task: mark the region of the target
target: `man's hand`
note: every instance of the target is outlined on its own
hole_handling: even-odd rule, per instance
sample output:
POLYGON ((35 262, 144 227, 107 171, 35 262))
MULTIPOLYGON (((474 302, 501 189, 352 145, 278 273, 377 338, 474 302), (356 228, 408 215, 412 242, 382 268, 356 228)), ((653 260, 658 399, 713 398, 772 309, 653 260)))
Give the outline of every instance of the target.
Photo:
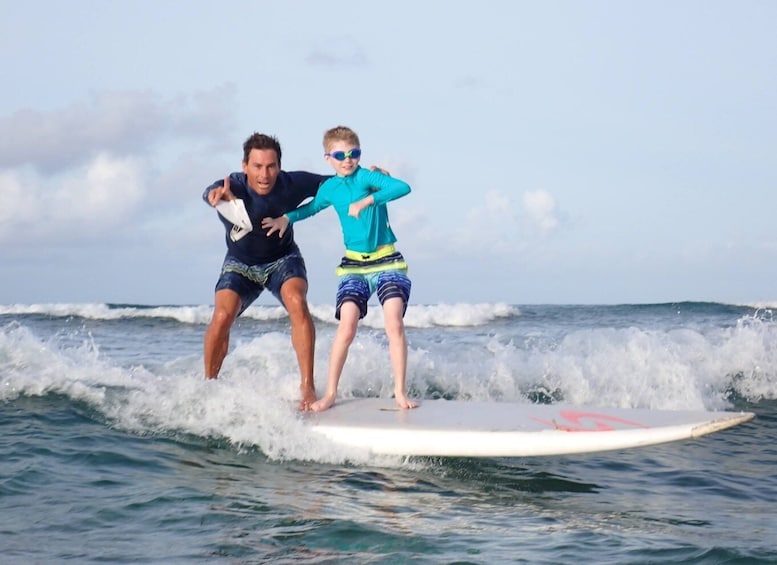
POLYGON ((236 198, 230 189, 230 180, 228 175, 224 180, 224 185, 215 188, 208 193, 208 201, 210 205, 214 207, 222 200, 233 200, 236 198))
POLYGON ((268 238, 272 234, 277 231, 279 238, 283 237, 289 224, 288 216, 284 215, 276 218, 267 217, 262 219, 261 227, 268 230, 266 234, 268 238))
POLYGON ((391 174, 387 171, 379 167, 372 165, 369 170, 372 171, 378 171, 383 174, 387 176, 391 176, 391 174))

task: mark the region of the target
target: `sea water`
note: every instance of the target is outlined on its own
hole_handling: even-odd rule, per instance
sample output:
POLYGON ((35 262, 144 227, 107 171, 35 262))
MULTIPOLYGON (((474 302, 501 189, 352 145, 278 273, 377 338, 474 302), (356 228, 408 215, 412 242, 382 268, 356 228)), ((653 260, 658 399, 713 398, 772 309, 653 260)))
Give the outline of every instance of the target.
MULTIPOLYGON (((746 410, 756 413, 754 421, 698 439, 636 449, 560 457, 470 459, 379 457, 335 446, 308 431, 295 409, 300 379, 284 310, 275 306, 253 306, 237 322, 219 381, 203 380, 202 341, 212 307, 85 304, 0 305, 0 562, 5 563, 549 563, 777 563, 777 321, 774 304, 732 305, 709 303, 579 306, 490 304, 411 305, 405 318, 409 345, 408 386, 414 397, 668 409, 746 410)), ((351 349, 341 381, 340 397, 390 397, 393 385, 380 308, 372 304, 351 349)), ((316 373, 319 392, 325 385, 328 352, 335 330, 332 306, 312 305, 317 328, 316 373)))

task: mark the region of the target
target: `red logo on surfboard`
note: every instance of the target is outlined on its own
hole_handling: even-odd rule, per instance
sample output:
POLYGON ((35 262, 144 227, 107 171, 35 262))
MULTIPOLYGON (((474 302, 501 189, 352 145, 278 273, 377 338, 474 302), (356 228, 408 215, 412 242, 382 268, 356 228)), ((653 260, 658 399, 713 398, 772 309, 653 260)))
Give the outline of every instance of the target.
POLYGON ((612 424, 616 423, 625 426, 637 428, 646 428, 650 427, 637 422, 613 416, 592 412, 584 412, 572 410, 563 410, 558 413, 560 418, 572 424, 568 425, 561 424, 555 419, 549 421, 534 417, 531 419, 545 424, 557 430, 573 432, 592 431, 614 431, 619 428, 614 427, 612 424))

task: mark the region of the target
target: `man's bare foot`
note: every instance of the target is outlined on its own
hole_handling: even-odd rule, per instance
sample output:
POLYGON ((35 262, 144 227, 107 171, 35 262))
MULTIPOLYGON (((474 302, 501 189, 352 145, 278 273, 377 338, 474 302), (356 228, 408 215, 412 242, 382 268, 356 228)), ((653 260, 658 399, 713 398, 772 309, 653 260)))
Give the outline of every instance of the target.
POLYGON ((321 412, 326 410, 335 404, 336 396, 331 394, 331 396, 327 395, 313 404, 311 404, 310 409, 315 412, 321 412))
POLYGON ((307 411, 311 410, 312 405, 317 402, 317 397, 314 388, 307 388, 303 389, 301 386, 301 398, 299 402, 299 411, 307 411))
POLYGON ((395 392, 395 397, 397 406, 402 409, 412 409, 418 407, 418 403, 410 399, 404 394, 396 394, 395 392))

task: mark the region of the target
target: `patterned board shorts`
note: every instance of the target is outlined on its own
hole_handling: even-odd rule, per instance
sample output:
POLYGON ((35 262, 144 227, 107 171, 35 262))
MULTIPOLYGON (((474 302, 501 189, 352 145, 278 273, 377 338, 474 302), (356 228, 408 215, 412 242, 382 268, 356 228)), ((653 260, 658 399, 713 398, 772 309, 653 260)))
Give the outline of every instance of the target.
POLYGON ((307 280, 306 266, 299 249, 295 247, 290 253, 272 262, 255 265, 248 265, 228 255, 224 261, 220 277, 214 290, 230 289, 240 295, 241 303, 240 314, 254 302, 266 288, 283 304, 280 292, 282 285, 290 278, 299 277, 307 280))
POLYGON ((366 316, 369 298, 376 292, 382 306, 388 299, 398 297, 403 300, 403 316, 406 311, 411 291, 411 282, 407 274, 407 265, 401 253, 395 251, 393 246, 385 246, 386 251, 369 254, 358 254, 348 251, 338 267, 337 272, 340 277, 337 291, 335 316, 339 321, 341 307, 344 302, 354 302, 360 309, 360 319, 366 316))

